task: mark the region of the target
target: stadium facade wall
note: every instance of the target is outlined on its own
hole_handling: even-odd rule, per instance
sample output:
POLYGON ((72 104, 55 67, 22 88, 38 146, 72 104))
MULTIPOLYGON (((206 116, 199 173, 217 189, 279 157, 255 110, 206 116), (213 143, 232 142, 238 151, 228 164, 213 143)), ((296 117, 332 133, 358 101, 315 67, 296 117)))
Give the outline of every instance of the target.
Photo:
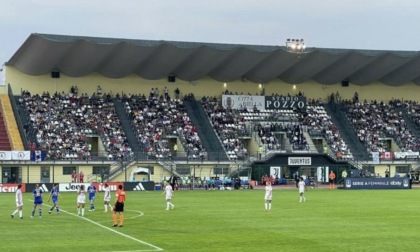
MULTIPOLYGON (((83 170, 85 183, 92 182, 102 182, 99 174, 93 174, 94 167, 104 167, 109 170, 110 164, 84 164, 68 162, 62 162, 59 164, 54 164, 46 162, 42 162, 38 163, 18 164, 13 164, 13 167, 17 167, 20 171, 21 176, 18 176, 19 182, 24 183, 68 183, 72 182, 71 174, 63 174, 65 167, 71 171, 75 170, 78 175, 83 170), (44 181, 42 175, 43 169, 47 169, 49 174, 44 181)), ((168 178, 172 175, 170 170, 165 169, 159 164, 149 162, 151 163, 136 163, 130 166, 124 171, 119 174, 110 180, 113 182, 132 182, 132 171, 137 168, 142 167, 150 169, 150 175, 143 173, 134 175, 135 181, 155 181, 159 183, 168 178)), ((183 172, 180 176, 192 176, 204 178, 219 176, 222 174, 215 174, 215 167, 223 167, 226 171, 230 171, 235 168, 226 164, 214 163, 201 164, 193 163, 184 163, 182 164, 177 164, 178 170, 183 172)), ((3 170, 12 166, 4 164, 0 168, 0 174, 4 175, 3 170)), ((11 182, 3 176, 2 175, 1 180, 4 184, 11 182)), ((177 171, 175 167, 173 171, 177 171)))
MULTIPOLYGON (((327 100, 331 93, 339 92, 342 99, 351 99, 356 91, 358 92, 360 100, 370 100, 374 99, 387 101, 393 98, 412 100, 418 100, 417 93, 420 92, 420 86, 413 83, 409 83, 399 86, 391 86, 376 82, 368 85, 360 86, 351 84, 347 87, 344 87, 339 83, 332 85, 322 85, 313 81, 295 85, 283 82, 279 80, 274 80, 263 85, 239 79, 235 81, 224 84, 209 77, 203 78, 192 82, 184 81, 178 78, 175 83, 169 83, 167 78, 156 80, 145 80, 136 75, 131 75, 127 77, 119 79, 113 79, 107 78, 97 73, 92 74, 82 77, 71 77, 67 76, 63 73, 60 74, 60 78, 51 78, 51 74, 39 76, 31 76, 23 73, 13 67, 7 66, 5 83, 11 85, 15 95, 20 95, 21 90, 28 90, 33 94, 48 91, 52 94, 56 92, 69 92, 71 86, 78 86, 80 93, 86 93, 90 95, 96 91, 98 85, 100 85, 104 93, 108 93, 112 91, 114 95, 121 92, 138 94, 139 93, 149 94, 151 88, 158 87, 162 94, 165 85, 169 90, 170 94, 173 98, 175 89, 179 88, 182 96, 189 93, 193 93, 198 98, 204 96, 218 96, 223 93, 226 89, 230 92, 236 93, 253 94, 261 94, 264 88, 265 95, 270 95, 273 93, 294 95, 301 92, 310 99, 320 99, 327 100)), ((7 86, 1 91, 6 93, 7 86)))

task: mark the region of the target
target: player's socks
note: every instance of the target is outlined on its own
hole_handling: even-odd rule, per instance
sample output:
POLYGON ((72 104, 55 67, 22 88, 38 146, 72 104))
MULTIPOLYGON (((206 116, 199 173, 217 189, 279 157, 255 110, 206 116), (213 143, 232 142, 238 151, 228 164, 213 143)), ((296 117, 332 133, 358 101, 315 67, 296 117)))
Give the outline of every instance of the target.
POLYGON ((268 203, 266 203, 264 204, 265 210, 268 210, 268 203))
POLYGON ((19 210, 19 216, 22 220, 23 216, 23 211, 21 210, 19 210))
POLYGON ((271 210, 271 203, 268 203, 268 210, 271 210))
POLYGON ((108 207, 105 203, 104 205, 104 210, 105 208, 104 212, 107 212, 108 208, 108 207))
POLYGON ((41 218, 42 214, 42 209, 39 209, 39 215, 41 218))
POLYGON ((82 215, 83 217, 84 215, 85 209, 83 207, 81 211, 82 215))
POLYGON ((58 213, 60 213, 60 211, 59 207, 56 207, 57 214, 58 213))
POLYGON ((13 218, 12 216, 13 219, 14 215, 20 210, 15 210, 12 214, 13 218))
POLYGON ((117 216, 114 212, 112 216, 112 217, 114 225, 117 225, 117 216))
POLYGON ((120 214, 120 225, 118 226, 122 227, 123 225, 124 219, 124 215, 120 214))
POLYGON ((32 212, 32 217, 33 217, 35 213, 35 208, 32 212))

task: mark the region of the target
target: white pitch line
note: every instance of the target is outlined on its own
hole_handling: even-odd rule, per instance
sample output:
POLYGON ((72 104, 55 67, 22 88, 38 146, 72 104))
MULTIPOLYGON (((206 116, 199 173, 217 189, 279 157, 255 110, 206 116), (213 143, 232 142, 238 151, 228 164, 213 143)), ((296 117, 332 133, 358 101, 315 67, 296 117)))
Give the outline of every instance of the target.
MULTIPOLYGON (((124 217, 124 220, 133 219, 138 218, 144 216, 144 213, 140 211, 130 210, 124 210, 124 212, 135 212, 140 214, 132 217, 124 217)), ((97 223, 113 222, 111 221, 113 220, 106 220, 108 221, 103 220, 105 221, 97 221, 97 223)), ((107 214, 108 213, 112 213, 112 211, 108 212, 103 212, 107 214)))
MULTIPOLYGON (((77 215, 62 209, 63 208, 60 208, 60 212, 63 212, 73 216, 76 217, 80 218, 89 222, 93 224, 103 228, 107 230, 115 233, 119 235, 137 242, 151 247, 155 249, 156 250, 139 250, 119 251, 112 251, 115 252, 137 252, 156 251, 161 251, 165 250, 161 248, 154 245, 138 239, 120 232, 113 229, 105 226, 99 223, 93 221, 87 218, 80 216, 77 215)), ((53 207, 51 205, 43 204, 44 205, 49 207, 53 207)))

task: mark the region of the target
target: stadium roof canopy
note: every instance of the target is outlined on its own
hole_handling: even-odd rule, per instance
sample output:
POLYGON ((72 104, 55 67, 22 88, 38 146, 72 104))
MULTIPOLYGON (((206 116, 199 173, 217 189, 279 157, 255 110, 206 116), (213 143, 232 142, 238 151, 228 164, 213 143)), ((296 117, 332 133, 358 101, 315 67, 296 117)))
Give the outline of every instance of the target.
POLYGON ((165 78, 171 74, 185 81, 193 81, 208 76, 220 82, 228 82, 244 78, 255 83, 265 83, 277 79, 293 84, 301 83, 312 80, 325 85, 339 83, 344 80, 357 85, 366 85, 377 81, 390 85, 400 85, 406 83, 413 82, 420 85, 420 55, 418 51, 391 51, 307 48, 304 53, 294 53, 286 50, 286 46, 271 46, 209 43, 141 40, 72 36, 44 34, 31 34, 6 64, 6 66, 14 66, 22 72, 31 75, 43 75, 55 70, 72 77, 80 77, 95 72, 110 78, 122 78, 131 74, 136 74, 144 79, 155 80, 165 78))

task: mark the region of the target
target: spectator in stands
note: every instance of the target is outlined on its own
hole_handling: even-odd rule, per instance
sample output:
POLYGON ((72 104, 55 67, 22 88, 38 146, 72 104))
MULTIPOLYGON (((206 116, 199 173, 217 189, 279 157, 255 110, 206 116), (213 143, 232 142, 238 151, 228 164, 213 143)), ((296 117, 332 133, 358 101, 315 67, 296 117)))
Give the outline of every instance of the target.
POLYGON ((84 175, 83 171, 80 171, 79 176, 79 181, 80 183, 84 183, 84 175))
POLYGON ((97 90, 96 94, 97 96, 101 96, 102 94, 102 89, 100 85, 97 86, 97 90))
POLYGON ((71 175, 71 181, 72 183, 76 183, 77 181, 77 174, 75 170, 74 169, 71 175))
POLYGON ((180 99, 180 92, 179 88, 176 88, 174 92, 175 92, 175 99, 180 99))
POLYGON ((329 189, 334 189, 334 181, 336 177, 334 172, 331 170, 329 176, 329 189))

